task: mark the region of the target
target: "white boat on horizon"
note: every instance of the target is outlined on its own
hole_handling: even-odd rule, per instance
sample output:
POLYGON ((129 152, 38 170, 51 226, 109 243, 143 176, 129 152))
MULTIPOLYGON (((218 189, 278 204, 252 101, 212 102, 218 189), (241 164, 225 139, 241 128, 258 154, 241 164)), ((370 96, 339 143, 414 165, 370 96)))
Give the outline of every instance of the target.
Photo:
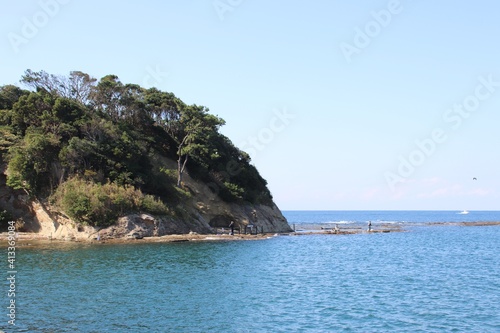
POLYGON ((465 215, 470 213, 468 212, 470 211, 465 210, 462 211, 457 214, 465 215))

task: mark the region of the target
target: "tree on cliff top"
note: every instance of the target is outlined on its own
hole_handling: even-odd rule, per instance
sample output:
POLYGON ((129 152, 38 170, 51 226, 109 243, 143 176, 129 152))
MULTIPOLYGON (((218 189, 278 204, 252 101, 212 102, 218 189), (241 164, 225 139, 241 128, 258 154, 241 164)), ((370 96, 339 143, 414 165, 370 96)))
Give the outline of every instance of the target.
POLYGON ((213 189, 226 201, 244 201, 270 204, 272 199, 264 180, 250 163, 249 155, 237 148, 218 131, 225 124, 224 120, 210 113, 207 107, 186 104, 172 93, 161 91, 155 88, 146 89, 134 84, 123 84, 116 75, 108 75, 98 80, 82 72, 74 71, 67 77, 27 70, 21 81, 32 90, 24 90, 11 85, 0 87, 0 129, 5 138, 1 142, 1 160, 8 163, 9 184, 17 188, 24 188, 37 195, 47 195, 54 192, 61 184, 76 177, 98 184, 114 183, 118 186, 132 186, 147 194, 152 194, 169 203, 176 204, 176 186, 181 186, 184 173, 188 170, 191 177, 212 185, 213 189), (165 158, 177 160, 177 168, 165 173, 165 158))
POLYGON ((201 157, 209 155, 212 148, 211 141, 220 127, 225 124, 224 120, 208 113, 208 109, 202 106, 193 105, 187 107, 181 111, 181 116, 179 121, 181 125, 181 130, 180 141, 178 144, 177 154, 178 158, 177 162, 178 168, 177 186, 181 187, 182 177, 190 155, 201 157))

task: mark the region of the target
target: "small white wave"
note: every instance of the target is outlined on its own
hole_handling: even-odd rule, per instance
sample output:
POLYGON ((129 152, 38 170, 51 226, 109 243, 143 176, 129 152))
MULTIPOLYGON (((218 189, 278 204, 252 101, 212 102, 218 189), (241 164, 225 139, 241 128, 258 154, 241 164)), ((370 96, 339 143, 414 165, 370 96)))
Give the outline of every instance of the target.
POLYGON ((383 221, 376 221, 376 223, 387 224, 398 224, 405 223, 405 221, 387 221, 381 220, 383 221))
POLYGON ((329 222, 324 222, 322 223, 329 224, 352 224, 357 222, 355 221, 327 221, 329 222))

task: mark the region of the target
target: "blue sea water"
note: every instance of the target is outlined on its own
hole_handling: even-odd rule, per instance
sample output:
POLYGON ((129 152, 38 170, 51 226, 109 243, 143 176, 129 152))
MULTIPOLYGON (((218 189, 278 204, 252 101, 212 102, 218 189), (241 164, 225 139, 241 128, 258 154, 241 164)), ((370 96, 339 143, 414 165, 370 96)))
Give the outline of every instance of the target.
MULTIPOLYGON (((9 327, 5 316, 0 328, 8 332, 309 332, 500 332, 500 226, 460 226, 455 222, 472 221, 500 221, 500 212, 471 212, 465 216, 451 212, 416 212, 284 212, 290 223, 311 224, 345 221, 364 223, 368 220, 402 222, 410 226, 407 232, 376 234, 279 236, 264 240, 233 242, 141 243, 115 245, 53 244, 17 248, 16 327, 9 327)), ((3 307, 6 314, 7 301, 4 297, 3 307)))
POLYGON ((473 222, 496 222, 500 221, 500 211, 400 211, 396 210, 380 211, 365 211, 362 210, 358 211, 285 211, 284 214, 290 224, 295 223, 301 224, 306 223, 343 223, 347 224, 352 223, 365 223, 369 221, 373 223, 446 223, 473 222))

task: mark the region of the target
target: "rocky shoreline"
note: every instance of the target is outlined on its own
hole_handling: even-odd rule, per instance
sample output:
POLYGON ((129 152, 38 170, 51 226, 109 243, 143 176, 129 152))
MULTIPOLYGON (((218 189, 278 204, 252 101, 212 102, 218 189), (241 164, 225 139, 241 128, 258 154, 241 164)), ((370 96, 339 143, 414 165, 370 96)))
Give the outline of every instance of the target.
MULTIPOLYGON (((112 238, 102 239, 94 239, 86 241, 71 239, 50 239, 42 235, 32 233, 16 232, 16 247, 27 247, 43 245, 44 246, 53 246, 73 244, 124 244, 159 243, 201 242, 202 241, 227 241, 250 240, 262 240, 271 238, 281 234, 259 234, 255 235, 245 234, 239 235, 217 234, 178 234, 150 237, 135 238, 135 237, 112 238)), ((7 244, 8 233, 0 233, 0 245, 7 244)))
MULTIPOLYGON (((229 235, 228 233, 208 234, 200 234, 192 232, 184 234, 174 234, 158 236, 134 237, 136 236, 101 238, 96 237, 86 240, 70 238, 66 239, 52 239, 43 234, 27 232, 16 232, 16 246, 23 247, 28 246, 84 243, 85 244, 125 244, 158 243, 194 242, 209 241, 230 241, 253 240, 264 240, 279 236, 289 236, 334 235, 377 234, 384 233, 405 232, 409 231, 400 226, 383 225, 369 231, 365 229, 357 228, 346 228, 322 230, 315 229, 281 233, 275 233, 241 234, 229 235)), ((488 226, 500 226, 500 221, 494 221, 490 222, 471 222, 449 223, 440 222, 428 223, 425 225, 430 227, 437 226, 483 227, 488 226)), ((7 244, 8 236, 7 231, 0 234, 0 244, 7 244)))
MULTIPOLYGON (((200 234, 191 232, 184 234, 174 234, 159 236, 154 236, 138 237, 135 235, 131 235, 124 237, 95 237, 86 240, 71 238, 51 238, 43 234, 38 233, 20 232, 16 233, 16 240, 17 246, 30 246, 38 244, 61 244, 78 243, 99 244, 152 243, 168 243, 198 241, 228 241, 251 240, 261 240, 268 239, 279 236, 296 236, 319 235, 346 235, 368 233, 367 231, 356 229, 342 229, 338 231, 326 230, 312 230, 305 232, 266 233, 251 234, 237 233, 231 235, 227 233, 207 234, 200 234)), ((372 230, 370 233, 386 233, 403 231, 400 229, 391 228, 391 229, 372 230)), ((5 232, 0 234, 0 244, 7 242, 8 237, 8 233, 5 232)))
POLYGON ((83 241, 91 241, 96 238, 105 239, 139 238, 160 237, 171 235, 186 235, 191 233, 204 234, 214 234, 217 228, 227 228, 232 220, 237 228, 255 228, 260 232, 272 234, 293 231, 279 209, 274 203, 270 204, 230 203, 226 202, 210 191, 206 184, 196 181, 186 174, 184 178, 186 186, 192 194, 192 198, 186 201, 181 209, 183 213, 176 216, 157 216, 143 212, 137 212, 122 216, 112 226, 100 227, 90 226, 77 223, 57 208, 51 206, 49 202, 33 199, 22 191, 13 190, 6 185, 6 176, 0 172, 0 208, 5 207, 16 221, 22 221, 22 225, 17 230, 41 235, 41 239, 53 239, 83 241))

